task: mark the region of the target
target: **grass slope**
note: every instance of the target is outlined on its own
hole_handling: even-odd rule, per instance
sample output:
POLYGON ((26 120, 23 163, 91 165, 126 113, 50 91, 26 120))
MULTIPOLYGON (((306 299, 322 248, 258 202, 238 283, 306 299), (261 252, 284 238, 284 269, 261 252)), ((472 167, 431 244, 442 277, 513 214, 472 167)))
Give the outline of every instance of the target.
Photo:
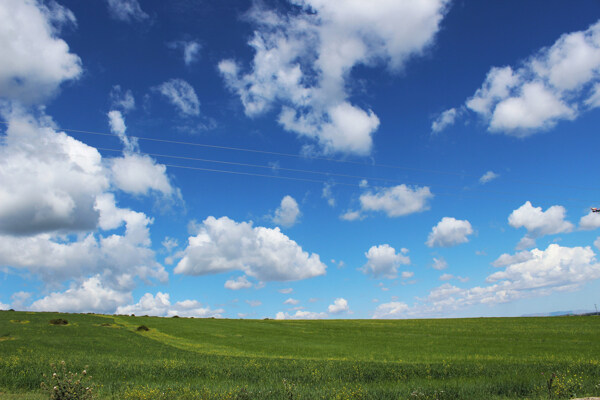
POLYGON ((38 399, 42 373, 50 373, 50 364, 64 360, 71 371, 87 369, 96 384, 101 398, 132 399, 453 399, 491 399, 548 398, 547 380, 551 373, 558 373, 550 392, 554 398, 600 394, 600 317, 499 318, 434 320, 341 320, 295 321, 195 319, 16 312, 0 312, 0 398, 38 399), (63 326, 50 325, 49 320, 64 317, 70 324, 63 326), (136 331, 139 325, 146 325, 150 331, 136 331))

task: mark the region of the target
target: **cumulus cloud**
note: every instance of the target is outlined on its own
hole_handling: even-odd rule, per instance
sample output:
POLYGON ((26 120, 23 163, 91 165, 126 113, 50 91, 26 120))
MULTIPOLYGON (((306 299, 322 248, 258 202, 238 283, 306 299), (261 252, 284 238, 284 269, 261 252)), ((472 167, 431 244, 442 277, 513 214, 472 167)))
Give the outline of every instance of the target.
POLYGON ((527 235, 523 238, 518 246, 519 250, 536 245, 534 239, 542 236, 572 231, 574 227, 573 224, 565 220, 566 212, 564 207, 556 205, 549 208, 543 212, 541 207, 533 207, 531 203, 528 201, 511 213, 508 219, 509 224, 515 228, 519 228, 524 227, 527 231, 527 235))
POLYGON ((279 289, 278 292, 284 294, 289 294, 293 292, 293 289, 291 288, 285 288, 283 289, 279 289))
POLYGON ((468 220, 460 220, 450 217, 443 217, 441 221, 434 227, 428 237, 426 244, 429 247, 449 247, 468 242, 468 236, 472 234, 473 230, 468 220))
POLYGON ((335 299, 334 303, 328 306, 328 312, 332 314, 339 314, 344 312, 348 313, 350 310, 347 300, 343 298, 339 298, 335 299))
POLYGON ((253 285, 247 278, 246 276, 241 276, 234 280, 227 280, 224 285, 225 288, 232 290, 238 290, 252 287, 253 285))
POLYGON ((181 79, 172 79, 159 85, 156 89, 170 101, 180 112, 183 116, 198 116, 200 113, 200 103, 193 87, 187 82, 181 79))
POLYGON ((120 306, 132 301, 131 293, 119 291, 109 288, 103 286, 100 276, 96 275, 86 280, 80 285, 69 289, 63 292, 55 292, 41 299, 34 302, 29 308, 34 311, 84 312, 113 313, 120 306))
POLYGON ((354 66, 383 64, 394 70, 399 70, 410 57, 420 54, 432 41, 446 10, 447 0, 427 0, 419 2, 393 2, 381 0, 369 4, 348 0, 338 3, 315 0, 293 0, 294 12, 285 15, 260 7, 254 7, 246 17, 257 27, 249 43, 254 51, 254 57, 250 71, 244 73, 243 66, 233 60, 221 60, 219 70, 229 89, 240 97, 246 114, 252 118, 280 106, 278 121, 285 129, 318 143, 322 151, 327 153, 340 152, 364 155, 371 153, 372 136, 379 126, 379 120, 374 112, 351 103, 348 89, 351 72, 354 66))
POLYGON ((491 171, 487 171, 479 180, 480 183, 483 184, 487 183, 499 177, 500 175, 491 171))
POLYGON ((348 210, 347 212, 341 215, 340 214, 340 219, 347 221, 351 221, 360 220, 364 219, 365 217, 360 211, 356 210, 348 210))
POLYGON ((294 241, 285 235, 277 228, 253 227, 251 222, 237 222, 225 217, 217 219, 211 216, 204 220, 199 227, 199 233, 189 238, 188 246, 183 252, 183 257, 175 268, 175 273, 190 275, 201 275, 238 270, 261 281, 288 281, 305 279, 325 274, 326 266, 321 261, 317 254, 308 254, 294 241))
POLYGON ((299 300, 291 298, 289 298, 283 302, 285 303, 283 304, 291 305, 295 305, 299 304, 299 300))
POLYGON ((298 219, 301 214, 299 209, 298 204, 294 198, 288 195, 286 195, 282 200, 279 208, 275 212, 274 216, 272 218, 273 222, 280 225, 284 227, 290 227, 296 224, 298 219))
POLYGON ((375 191, 368 191, 360 196, 361 212, 374 211, 384 212, 389 217, 397 217, 424 211, 429 209, 428 200, 434 197, 429 188, 430 187, 420 187, 416 186, 412 188, 406 185, 402 184, 389 188, 380 188, 375 191))
POLYGON ((406 265, 410 264, 410 258, 401 251, 400 253, 396 253, 396 249, 387 244, 376 246, 372 246, 365 254, 368 260, 366 264, 360 269, 363 273, 368 274, 375 278, 381 277, 389 279, 393 279, 397 277, 397 270, 400 265, 406 265))
POLYGON ((108 161, 113 184, 119 189, 135 195, 147 195, 151 192, 156 192, 169 197, 182 198, 178 188, 173 187, 166 172, 166 166, 156 162, 154 159, 146 155, 133 153, 123 154, 123 157, 113 158, 108 161))
POLYGON ((108 189, 110 184, 100 154, 96 149, 76 140, 62 132, 57 132, 53 127, 53 122, 46 116, 35 117, 16 107, 5 107, 0 113, 8 123, 4 140, 0 147, 0 233, 19 235, 24 235, 55 231, 83 231, 95 228, 100 214, 94 207, 96 197, 108 189))
POLYGON ((58 37, 61 27, 67 24, 75 25, 75 18, 71 11, 53 2, 46 5, 36 0, 5 0, 0 5, 0 48, 2 48, 2 63, 0 63, 0 97, 31 104, 40 102, 54 94, 60 85, 66 81, 77 79, 82 73, 81 60, 78 56, 70 52, 67 43, 58 37))
POLYGON ((138 0, 107 0, 109 12, 112 17, 118 20, 125 22, 142 21, 149 18, 148 14, 147 14, 142 10, 138 0))
POLYGON ((581 218, 579 222, 579 229, 584 230, 594 230, 600 228, 600 213, 595 213, 590 211, 589 213, 581 218))
POLYGON ((431 128, 433 133, 438 133, 442 131, 447 127, 454 124, 457 116, 458 112, 456 108, 451 108, 441 113, 432 124, 431 128))
POLYGON ((600 105, 599 85, 600 69, 600 20, 585 30, 564 34, 552 45, 541 49, 517 66, 494 67, 490 69, 483 84, 465 104, 467 108, 480 116, 485 122, 491 132, 498 132, 519 137, 525 137, 553 127, 561 120, 573 120, 585 111, 600 105))
POLYGON ((325 183, 322 190, 322 197, 327 200, 327 202, 330 207, 334 207, 336 205, 336 201, 334 195, 333 197, 332 189, 332 185, 328 183, 325 183))
POLYGON ((172 304, 168 293, 157 292, 154 296, 150 293, 143 294, 138 303, 130 305, 119 306, 116 311, 117 314, 128 314, 172 317, 176 315, 182 317, 189 317, 206 318, 210 317, 221 318, 225 310, 221 309, 212 310, 210 307, 204 306, 199 302, 195 300, 186 300, 177 302, 172 304))
POLYGON ((379 305, 386 306, 383 310, 375 309, 374 318, 402 318, 420 316, 440 316, 475 305, 494 305, 513 301, 524 298, 546 296, 555 292, 579 290, 586 283, 600 278, 600 266, 591 247, 563 247, 552 243, 546 250, 535 249, 513 255, 503 255, 497 266, 505 268, 488 276, 486 280, 489 285, 462 288, 446 283, 434 289, 424 298, 412 306, 404 305, 393 313, 386 310, 395 308, 390 303, 379 305))

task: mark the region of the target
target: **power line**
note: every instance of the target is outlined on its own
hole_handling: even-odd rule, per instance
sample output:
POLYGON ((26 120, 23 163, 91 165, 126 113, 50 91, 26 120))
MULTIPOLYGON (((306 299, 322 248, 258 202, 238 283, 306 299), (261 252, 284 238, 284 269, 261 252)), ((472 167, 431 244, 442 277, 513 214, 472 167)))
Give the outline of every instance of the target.
MULTIPOLYGON (((378 167, 420 172, 458 176, 462 177, 467 176, 479 178, 479 175, 461 172, 434 170, 386 164, 370 163, 372 164, 362 162, 324 157, 320 157, 270 151, 264 150, 208 144, 204 143, 179 141, 166 139, 135 136, 127 136, 133 139, 165 143, 208 148, 243 152, 281 156, 302 159, 307 159, 341 163, 364 166, 378 167)), ((598 188, 584 187, 581 186, 567 185, 504 178, 505 181, 529 184, 541 186, 558 187, 562 188, 586 190, 598 190, 598 188)), ((96 135, 108 137, 119 137, 118 135, 111 133, 62 128, 63 131, 96 135)), ((8 125, 7 121, 0 121, 3 124, 8 125)))
MULTIPOLYGON (((405 184, 418 185, 432 187, 439 187, 451 189, 461 189, 460 187, 447 185, 429 184, 418 182, 412 182, 404 180, 358 176, 310 170, 306 170, 280 167, 274 168, 269 166, 253 164, 199 158, 169 155, 154 153, 139 152, 138 154, 152 156, 197 161, 216 163, 256 168, 263 168, 275 170, 282 170, 292 172, 308 173, 362 179, 378 180, 395 182, 405 184)), ((242 172, 207 168, 193 167, 169 164, 162 164, 174 168, 180 168, 204 171, 265 177, 270 177, 284 179, 317 183, 358 187, 363 187, 359 184, 352 184, 335 181, 328 181, 300 178, 242 172)), ((508 196, 521 196, 521 194, 506 192, 477 189, 476 192, 508 196)), ((589 204, 589 200, 571 198, 561 199, 555 198, 556 200, 578 202, 589 204)), ((123 150, 95 147, 98 150, 108 151, 121 153, 123 150)), ((467 192, 455 193, 460 196, 467 192)), ((450 195, 446 192, 445 195, 450 195)))

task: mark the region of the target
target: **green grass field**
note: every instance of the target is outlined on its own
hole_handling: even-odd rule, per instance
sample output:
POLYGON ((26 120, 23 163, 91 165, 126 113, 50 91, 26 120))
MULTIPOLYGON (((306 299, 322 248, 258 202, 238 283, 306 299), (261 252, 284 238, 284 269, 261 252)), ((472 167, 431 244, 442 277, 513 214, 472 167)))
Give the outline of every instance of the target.
POLYGON ((503 318, 416 320, 338 320, 302 321, 192 319, 19 312, 0 311, 0 399, 44 399, 39 387, 44 373, 51 373, 50 364, 64 360, 69 370, 75 372, 87 369, 97 387, 98 397, 104 399, 525 399, 567 398, 600 395, 600 317, 503 318), (65 326, 50 325, 49 320, 63 317, 70 322, 65 326), (557 374, 549 393, 546 382, 553 372, 557 374), (136 331, 141 324, 150 327, 149 331, 136 331))

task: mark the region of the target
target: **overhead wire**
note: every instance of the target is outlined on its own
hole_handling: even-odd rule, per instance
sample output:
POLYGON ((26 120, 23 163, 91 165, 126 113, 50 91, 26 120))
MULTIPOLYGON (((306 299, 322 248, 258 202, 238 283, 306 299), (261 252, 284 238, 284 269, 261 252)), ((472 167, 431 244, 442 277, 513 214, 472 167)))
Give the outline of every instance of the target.
MULTIPOLYGON (((479 174, 443 170, 436 170, 377 163, 369 163, 325 157, 320 157, 308 155, 295 154, 248 148, 208 144, 204 143, 180 141, 160 138, 154 138, 139 136, 127 135, 128 138, 132 139, 155 142, 198 147, 260 154, 281 156, 299 159, 308 159, 364 166, 397 169, 410 171, 437 174, 451 175, 463 177, 469 176, 471 177, 480 178, 479 174)), ((552 183, 505 178, 505 181, 551 187, 558 187, 570 189, 589 190, 600 190, 597 188, 552 183)), ((79 133, 118 138, 117 134, 112 133, 62 128, 60 130, 68 132, 79 133)), ((0 123, 7 125, 7 121, 0 121, 0 123)))

